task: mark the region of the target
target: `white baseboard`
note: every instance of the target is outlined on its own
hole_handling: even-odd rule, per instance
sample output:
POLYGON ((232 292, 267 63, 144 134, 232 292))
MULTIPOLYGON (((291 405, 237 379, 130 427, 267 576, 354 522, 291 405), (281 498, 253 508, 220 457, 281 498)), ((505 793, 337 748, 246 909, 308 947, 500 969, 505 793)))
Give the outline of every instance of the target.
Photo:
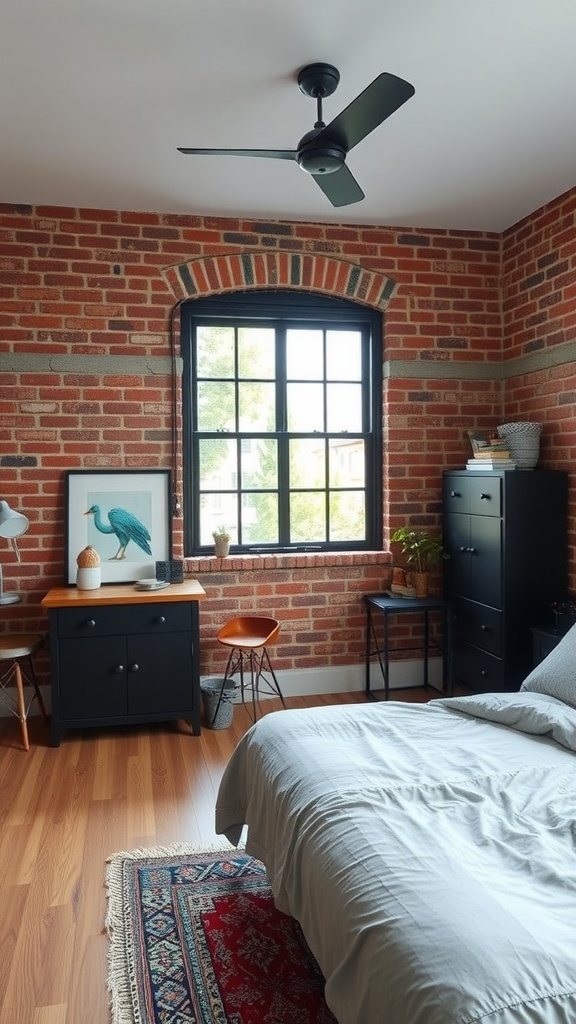
MULTIPOLYGON (((354 666, 320 667, 303 670, 276 671, 276 675, 284 696, 302 696, 320 694, 362 691, 365 687, 365 668, 363 664, 354 666)), ((399 660, 390 662, 390 689, 419 686, 423 685, 423 660, 399 660)), ((429 662, 429 684, 441 690, 442 682, 442 657, 430 657, 429 662)), ((375 690, 383 689, 383 681, 378 663, 373 662, 370 669, 370 687, 375 690)))
MULTIPOLYGON (((354 666, 320 667, 311 669, 279 671, 276 674, 284 696, 302 696, 320 694, 353 692, 363 690, 365 686, 365 668, 363 664, 354 666)), ((419 686, 423 683, 423 661, 415 660, 399 660, 390 662, 390 689, 419 686)), ((433 656, 429 661, 429 683, 440 690, 442 682, 442 658, 433 656)), ((384 688, 378 662, 372 662, 370 672, 371 687, 375 690, 384 688)), ((50 687, 42 686, 42 693, 48 714, 51 708, 51 696, 50 687)), ((40 715, 38 704, 35 700, 30 709, 30 715, 40 715)), ((0 717, 7 717, 11 711, 2 703, 0 707, 0 717)), ((32 699, 32 688, 25 687, 25 697, 27 704, 32 699)))

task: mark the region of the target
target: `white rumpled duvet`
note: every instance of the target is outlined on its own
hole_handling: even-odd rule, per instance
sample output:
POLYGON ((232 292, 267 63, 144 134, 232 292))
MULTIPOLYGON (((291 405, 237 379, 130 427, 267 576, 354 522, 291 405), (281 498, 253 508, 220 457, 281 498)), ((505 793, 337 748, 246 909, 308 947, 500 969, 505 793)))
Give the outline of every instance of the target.
POLYGON ((576 1024, 576 711, 552 697, 523 692, 437 700, 423 705, 394 702, 275 712, 261 719, 239 743, 225 771, 217 798, 216 827, 236 845, 247 823, 247 852, 264 861, 279 909, 297 918, 326 979, 326 1000, 340 1024, 576 1024))

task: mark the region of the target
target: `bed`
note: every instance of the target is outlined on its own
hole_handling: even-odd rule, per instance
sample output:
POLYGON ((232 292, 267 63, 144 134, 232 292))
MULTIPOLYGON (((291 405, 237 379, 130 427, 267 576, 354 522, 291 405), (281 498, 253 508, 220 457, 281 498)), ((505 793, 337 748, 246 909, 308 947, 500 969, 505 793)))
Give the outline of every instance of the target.
POLYGON ((298 920, 325 977, 327 1002, 340 1024, 574 1024, 576 1018, 576 633, 576 626, 525 681, 520 692, 441 698, 426 704, 388 702, 273 712, 256 723, 239 743, 223 775, 216 806, 216 829, 236 846, 246 834, 246 852, 264 861, 278 907, 298 920))

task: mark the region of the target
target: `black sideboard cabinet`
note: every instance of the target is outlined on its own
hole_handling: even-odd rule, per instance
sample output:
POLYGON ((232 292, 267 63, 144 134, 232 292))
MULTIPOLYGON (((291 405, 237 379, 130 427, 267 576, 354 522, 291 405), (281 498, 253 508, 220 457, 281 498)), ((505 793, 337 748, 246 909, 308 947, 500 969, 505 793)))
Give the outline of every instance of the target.
POLYGON ((64 730, 111 725, 129 725, 181 719, 189 721, 193 734, 200 734, 199 632, 198 602, 206 594, 196 580, 172 585, 156 594, 137 591, 130 585, 105 586, 93 591, 81 591, 74 587, 56 588, 46 595, 41 604, 49 610, 52 681, 51 743, 58 747, 64 730))
POLYGON ((443 542, 450 557, 444 564, 444 596, 451 602, 454 616, 454 682, 473 692, 516 691, 533 666, 533 641, 531 626, 550 618, 552 603, 567 591, 567 474, 559 471, 517 470, 506 471, 453 470, 443 473, 443 542))

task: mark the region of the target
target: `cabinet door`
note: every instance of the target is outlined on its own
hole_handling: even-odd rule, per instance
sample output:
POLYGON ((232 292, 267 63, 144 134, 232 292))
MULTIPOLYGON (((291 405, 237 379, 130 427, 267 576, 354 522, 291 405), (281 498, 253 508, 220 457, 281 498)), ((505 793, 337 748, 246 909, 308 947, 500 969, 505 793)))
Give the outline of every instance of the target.
POLYGON ((189 633, 172 633, 164 636, 152 635, 143 635, 128 638, 127 680, 128 684, 128 715, 157 714, 191 711, 194 706, 194 693, 191 637, 189 633))
POLYGON ((467 596, 486 605, 498 608, 502 607, 502 524, 500 519, 477 516, 470 516, 470 588, 467 596))
POLYGON ((65 639, 59 641, 59 717, 61 721, 68 721, 123 716, 127 711, 126 682, 126 646, 124 637, 106 637, 105 640, 95 638, 65 639))
POLYGON ((444 564, 445 593, 459 595, 497 608, 501 607, 502 593, 502 566, 501 519, 491 517, 450 513, 444 516, 444 544, 450 557, 444 564))
POLYGON ((444 563, 444 580, 446 593, 464 596, 469 596, 470 586, 470 517, 464 514, 448 513, 444 515, 444 531, 443 542, 449 557, 444 563))

